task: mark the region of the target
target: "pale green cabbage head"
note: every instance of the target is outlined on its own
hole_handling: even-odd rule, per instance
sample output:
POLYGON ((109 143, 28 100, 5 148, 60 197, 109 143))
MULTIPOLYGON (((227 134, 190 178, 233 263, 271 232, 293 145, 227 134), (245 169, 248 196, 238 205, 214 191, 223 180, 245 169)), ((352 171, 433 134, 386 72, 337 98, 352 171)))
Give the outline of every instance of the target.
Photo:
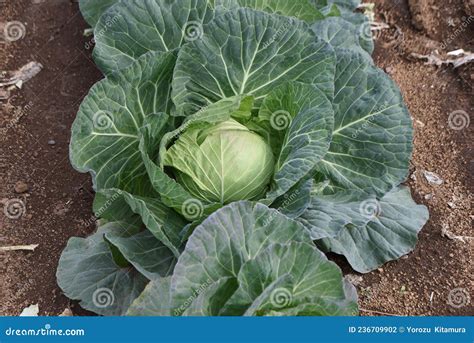
POLYGON ((165 166, 173 168, 178 182, 194 196, 206 201, 224 204, 240 200, 249 200, 261 198, 267 189, 274 169, 274 158, 270 147, 261 136, 251 131, 245 126, 231 119, 209 127, 191 127, 186 130, 167 151, 163 161, 165 166))

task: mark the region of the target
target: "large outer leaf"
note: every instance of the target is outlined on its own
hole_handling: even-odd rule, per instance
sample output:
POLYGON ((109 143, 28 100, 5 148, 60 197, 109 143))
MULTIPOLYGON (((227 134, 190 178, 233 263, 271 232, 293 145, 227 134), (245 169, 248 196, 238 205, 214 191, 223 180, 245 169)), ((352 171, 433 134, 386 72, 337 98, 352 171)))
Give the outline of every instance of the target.
POLYGON ((290 1, 286 0, 216 0, 215 3, 216 7, 221 6, 225 8, 236 10, 240 7, 245 7, 270 13, 274 13, 285 16, 294 17, 305 21, 309 23, 323 19, 324 15, 318 10, 307 0, 294 0, 290 1))
POLYGON ((199 226, 195 230, 189 239, 185 249, 178 261, 172 279, 171 290, 175 309, 183 313, 187 308, 182 306, 196 298, 195 293, 205 285, 209 285, 223 278, 231 277, 236 278, 242 265, 247 261, 254 258, 269 245, 273 243, 280 243, 284 244, 293 241, 311 242, 308 234, 303 227, 278 212, 263 205, 243 201, 230 204, 217 211, 211 215, 199 226))
POLYGON ((157 198, 153 198, 136 196, 124 192, 124 198, 134 213, 139 214, 143 222, 151 233, 174 253, 176 257, 179 256, 182 242, 181 232, 187 223, 186 221, 170 208, 165 206, 161 200, 157 198))
POLYGON ((389 190, 401 183, 407 176, 412 147, 412 124, 408 111, 398 88, 390 78, 379 69, 371 65, 366 58, 352 51, 344 50, 338 50, 338 61, 336 75, 336 91, 333 105, 335 112, 335 124, 330 149, 318 167, 318 170, 328 177, 334 186, 345 189, 353 189, 382 196, 389 190))
POLYGON ((131 303, 143 290, 148 280, 131 267, 120 268, 114 261, 110 247, 104 239, 105 234, 129 232, 132 236, 137 231, 137 227, 132 227, 125 223, 115 222, 99 228, 95 234, 85 239, 76 237, 71 238, 61 256, 56 274, 59 285, 67 297, 76 300, 80 300, 80 305, 86 309, 102 315, 123 315, 131 303))
POLYGON ((170 290, 171 276, 150 281, 140 296, 136 298, 129 308, 127 314, 127 315, 131 316, 172 316, 170 301, 170 290))
POLYGON ((298 81, 316 85, 331 99, 333 94, 335 60, 333 50, 327 43, 317 39, 305 23, 296 19, 245 9, 241 9, 220 15, 204 27, 205 34, 202 39, 191 42, 180 50, 173 82, 173 99, 179 115, 187 115, 197 112, 200 108, 224 98, 236 95, 248 94, 256 96, 256 108, 260 105, 264 97, 275 87, 285 82, 298 81))
POLYGON ((321 160, 328 150, 334 123, 334 112, 331 104, 323 92, 312 85, 297 82, 293 83, 285 83, 271 92, 265 99, 259 113, 259 119, 269 122, 268 138, 277 158, 273 180, 272 191, 266 196, 273 199, 285 193, 313 169, 321 160))
POLYGON ((291 218, 296 218, 300 216, 307 208, 310 204, 311 200, 311 194, 313 186, 313 178, 303 178, 285 194, 276 199, 271 204, 272 207, 278 209, 278 211, 291 218))
MULTIPOLYGON (((368 196, 364 193, 356 191, 341 191, 334 194, 316 194, 312 196, 311 203, 306 210, 297 220, 310 230, 312 239, 316 240, 329 237, 335 237, 349 224, 357 226, 364 226, 370 219, 371 212, 364 213, 361 209, 361 205, 364 201, 368 204, 372 203, 376 206, 376 200, 374 195, 368 196)), ((375 212, 376 208, 371 209, 375 212)))
POLYGON ((238 275, 239 287, 223 308, 222 313, 228 315, 242 315, 248 307, 252 309, 246 313, 253 315, 257 314, 261 315, 273 311, 278 311, 283 308, 291 308, 299 304, 312 305, 312 309, 306 308, 307 313, 314 315, 324 315, 333 314, 326 312, 326 306, 320 306, 324 302, 334 303, 339 301, 341 306, 346 312, 341 314, 353 314, 357 306, 357 299, 347 300, 341 271, 335 263, 328 261, 324 255, 314 246, 306 243, 293 242, 287 245, 273 244, 254 259, 247 262, 243 265, 238 275), (307 301, 310 299, 318 299, 318 302, 307 301), (286 279, 284 283, 278 283, 281 279, 286 279), (257 300, 258 306, 253 305, 257 300))
MULTIPOLYGON (((364 273, 375 269, 384 263, 398 258, 412 251, 417 241, 417 235, 428 219, 429 214, 425 206, 416 204, 413 200, 407 187, 401 186, 386 194, 377 205, 379 214, 366 225, 357 227, 352 225, 344 229, 335 238, 323 239, 320 244, 327 250, 344 255, 355 270, 364 273)), ((373 206, 373 204, 361 204, 361 211, 364 211, 364 207, 373 206)))
POLYGON ((120 0, 79 0, 79 6, 82 14, 87 23, 93 27, 97 24, 102 14, 109 8, 120 0))
POLYGON ((354 315, 357 310, 357 299, 354 288, 342 278, 342 274, 336 264, 328 261, 325 257, 313 244, 306 231, 294 222, 278 212, 259 204, 242 201, 228 205, 211 215, 195 230, 177 264, 171 280, 162 278, 152 281, 130 308, 129 315, 153 315, 158 316, 179 315, 188 316, 233 315, 245 314, 253 315, 354 315), (280 299, 289 294, 290 302, 280 299))
POLYGON ((373 51, 373 46, 367 43, 365 43, 370 41, 358 27, 352 23, 340 17, 330 17, 312 24, 312 29, 318 37, 323 39, 335 48, 341 48, 350 49, 366 55, 368 59, 371 59, 370 55, 373 51))
POLYGON ((151 188, 138 147, 139 143, 139 129, 142 125, 143 120, 150 114, 169 110, 171 105, 169 99, 170 86, 175 57, 172 53, 159 53, 153 52, 144 56, 131 66, 119 72, 96 84, 84 100, 72 128, 72 136, 70 146, 70 157, 72 165, 80 172, 92 172, 95 189, 118 188, 136 194, 148 195, 151 188))
POLYGON ((103 15, 98 23, 95 34, 96 46, 94 50, 94 59, 101 70, 107 74, 124 68, 131 64, 141 56, 151 51, 167 52, 178 48, 187 41, 199 38, 202 34, 202 23, 207 21, 213 16, 206 0, 135 0, 131 1, 123 0, 117 5, 111 8, 103 15))
POLYGON ((109 232, 105 234, 106 239, 118 249, 125 259, 131 263, 141 274, 151 280, 170 275, 176 262, 176 258, 170 249, 169 249, 162 243, 156 239, 150 231, 145 230, 131 236, 125 232, 109 232))

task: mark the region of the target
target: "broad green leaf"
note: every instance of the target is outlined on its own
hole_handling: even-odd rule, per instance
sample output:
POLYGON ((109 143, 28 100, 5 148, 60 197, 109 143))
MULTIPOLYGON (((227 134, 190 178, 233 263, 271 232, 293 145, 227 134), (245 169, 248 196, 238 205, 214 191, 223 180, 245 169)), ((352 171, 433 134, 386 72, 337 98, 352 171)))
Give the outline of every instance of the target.
POLYGON ((267 198, 275 198, 285 193, 312 170, 328 151, 334 124, 334 112, 331 103, 321 91, 312 85, 295 82, 296 83, 286 83, 276 88, 265 98, 259 113, 259 119, 269 121, 269 139, 277 157, 271 193, 267 194, 267 198))
POLYGON ((346 299, 343 277, 340 269, 335 263, 330 261, 314 246, 306 243, 293 242, 285 245, 273 244, 253 259, 246 262, 242 267, 238 275, 239 287, 222 310, 223 315, 263 315, 271 311, 278 311, 282 309, 295 307, 295 305, 306 303, 312 308, 312 315, 327 315, 325 306, 321 308, 321 303, 326 302, 332 303, 336 302, 347 303, 340 309, 347 311, 345 315, 352 314, 358 303, 352 299, 346 299), (316 299, 316 302, 308 303, 308 299, 316 299), (259 303, 256 307, 254 302, 259 303))
POLYGON ((113 232, 107 232, 105 235, 106 239, 118 249, 125 259, 131 263, 141 274, 152 280, 170 275, 176 262, 176 258, 172 251, 162 243, 154 237, 150 231, 145 230, 131 236, 126 232, 117 231, 113 232))
POLYGON ((79 5, 81 12, 84 18, 91 27, 94 27, 97 23, 102 14, 109 8, 120 0, 80 0, 79 5))
POLYGON ((271 311, 265 315, 274 316, 318 316, 322 315, 329 316, 354 316, 358 315, 359 311, 357 304, 358 297, 357 292, 354 286, 345 279, 344 278, 343 283, 345 298, 335 299, 328 299, 324 297, 309 297, 298 301, 294 301, 294 307, 286 308, 275 311, 271 311))
POLYGON ((134 194, 145 195, 149 194, 151 187, 138 147, 139 143, 139 130, 145 118, 150 114, 169 110, 171 106, 169 98, 170 86, 175 58, 174 53, 160 53, 152 52, 139 59, 136 63, 120 72, 112 75, 96 84, 84 100, 72 128, 72 134, 70 148, 70 157, 72 165, 80 172, 92 172, 95 190, 111 188, 117 188, 134 194))
POLYGON ((166 154, 166 150, 172 142, 189 129, 197 126, 201 127, 205 124, 217 124, 228 120, 232 118, 239 121, 246 121, 250 119, 253 102, 253 97, 249 96, 235 96, 228 98, 222 99, 203 108, 197 112, 189 116, 185 119, 180 127, 164 135, 160 144, 160 160, 163 160, 166 154))
POLYGON ((125 315, 132 316, 171 316, 170 290, 171 276, 150 281, 141 294, 133 302, 125 315))
POLYGON ((275 200, 271 205, 274 208, 278 209, 278 211, 291 218, 296 218, 300 216, 307 208, 310 204, 311 200, 311 194, 313 186, 313 180, 305 178, 301 180, 286 193, 275 200))
POLYGON ((124 192, 123 195, 126 202, 130 207, 134 213, 138 214, 147 228, 152 233, 154 237, 160 241, 174 253, 177 258, 180 254, 182 238, 181 232, 187 223, 185 220, 174 211, 168 207, 158 198, 143 197, 137 196, 124 192))
POLYGON ((305 21, 309 23, 312 23, 318 20, 324 19, 324 15, 319 11, 307 0, 294 0, 290 1, 286 0, 216 0, 215 5, 216 7, 220 6, 228 9, 235 10, 241 7, 245 7, 270 13, 278 14, 283 16, 294 17, 305 21))
POLYGON ((369 60, 371 59, 370 55, 373 51, 373 46, 368 46, 368 44, 364 44, 365 40, 370 41, 363 35, 366 33, 361 31, 361 27, 358 28, 357 26, 342 18, 338 17, 330 17, 312 24, 312 29, 316 35, 330 44, 335 48, 341 48, 350 49, 366 55, 369 60))
POLYGON ((222 99, 234 96, 247 94, 255 96, 255 107, 258 108, 263 100, 270 91, 282 83, 296 81, 316 85, 331 99, 333 94, 335 61, 334 54, 329 44, 318 39, 304 22, 295 19, 243 8, 235 11, 227 11, 204 26, 203 38, 189 43, 180 50, 173 80, 173 99, 179 115, 189 115, 210 104, 222 99))
MULTIPOLYGON (((185 303, 182 305, 182 309, 186 309, 182 315, 183 316, 217 316, 228 299, 230 298, 237 288, 237 282, 235 278, 230 277, 226 278, 222 278, 208 285, 204 285, 194 300, 189 305, 185 303)), ((174 315, 181 315, 180 311, 181 307, 175 310, 174 315)))
POLYGON ((213 15, 210 7, 205 0, 135 0, 131 1, 122 1, 117 5, 109 9, 100 19, 97 25, 95 36, 96 46, 94 50, 94 60, 102 71, 106 74, 125 68, 136 61, 139 57, 151 51, 167 52, 175 50, 188 41, 199 39, 203 34, 203 23, 207 22, 213 15))
POLYGON ((297 220, 304 225, 307 229, 311 231, 311 236, 313 240, 337 236, 341 231, 346 229, 346 225, 351 224, 357 226, 364 226, 369 222, 372 216, 377 210, 375 195, 368 196, 364 193, 355 191, 341 191, 334 194, 327 195, 319 193, 312 196, 310 205, 297 220), (368 207, 366 208, 360 207, 364 203, 368 205, 373 204, 373 208, 368 207))
POLYGON ((370 54, 372 54, 374 47, 374 43, 369 19, 365 14, 355 11, 360 4, 360 0, 348 0, 350 1, 342 0, 309 0, 326 18, 335 17, 341 18, 354 25, 355 32, 357 32, 359 36, 359 45, 370 54))
POLYGON ((356 190, 381 196, 404 180, 408 173, 409 161, 411 156, 413 131, 411 119, 398 87, 384 72, 369 63, 365 57, 352 51, 339 49, 336 76, 336 90, 333 105, 335 112, 335 124, 331 144, 328 152, 317 168, 319 172, 325 175, 335 187, 351 190, 356 190))
POLYGON ((104 239, 104 234, 117 233, 127 231, 131 234, 137 233, 137 228, 126 223, 114 222, 99 228, 96 233, 86 238, 73 237, 69 241, 60 258, 56 275, 59 285, 67 297, 80 301, 81 307, 102 315, 123 315, 131 303, 143 290, 148 280, 141 274, 131 267, 121 268, 114 261, 110 247, 104 239))
POLYGON ((93 204, 93 208, 94 216, 98 219, 106 220, 110 222, 119 221, 127 222, 131 224, 136 224, 140 225, 142 223, 141 218, 132 211, 123 196, 123 191, 116 189, 104 189, 96 192, 93 204))
POLYGON ((321 9, 328 6, 335 5, 342 8, 353 11, 360 5, 361 1, 362 0, 309 0, 309 1, 312 5, 318 9, 321 9))
POLYGON ((401 186, 388 193, 378 202, 371 200, 361 203, 360 208, 365 215, 374 216, 368 224, 359 227, 351 225, 340 232, 338 236, 320 241, 322 247, 329 251, 344 255, 355 270, 364 273, 374 270, 386 262, 397 259, 413 250, 417 241, 417 235, 428 219, 429 214, 425 206, 415 204, 407 187, 401 186))
POLYGON ((247 261, 254 258, 269 245, 273 243, 280 243, 284 244, 295 241, 311 242, 308 234, 303 227, 280 213, 261 204, 243 201, 230 204, 213 213, 200 225, 195 229, 188 242, 184 251, 178 260, 172 279, 171 290, 175 309, 187 310, 182 305, 195 299, 195 292, 205 286, 227 277, 236 278, 243 264, 247 261))

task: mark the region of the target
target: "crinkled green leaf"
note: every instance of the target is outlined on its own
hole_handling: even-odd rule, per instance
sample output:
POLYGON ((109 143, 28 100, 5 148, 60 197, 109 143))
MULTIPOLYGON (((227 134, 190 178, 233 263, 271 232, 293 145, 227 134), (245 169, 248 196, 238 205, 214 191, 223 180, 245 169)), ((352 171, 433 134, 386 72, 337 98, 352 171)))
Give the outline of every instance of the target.
POLYGON ((161 201, 158 195, 151 197, 146 197, 138 196, 116 189, 110 189, 98 192, 94 202, 96 217, 105 218, 112 221, 120 220, 135 223, 139 221, 144 224, 153 235, 173 252, 175 256, 179 256, 183 240, 182 232, 187 223, 187 221, 161 201))
POLYGON ((377 203, 370 200, 360 205, 361 211, 367 214, 377 214, 366 226, 350 226, 342 230, 336 238, 323 239, 320 244, 327 250, 344 255, 355 270, 365 273, 375 269, 384 263, 401 257, 413 250, 417 241, 417 235, 428 219, 429 214, 425 206, 415 204, 407 187, 401 186, 388 193, 377 203), (374 207, 378 207, 377 211, 373 212, 374 207))
POLYGON ((341 271, 335 263, 330 261, 314 246, 306 243, 293 242, 285 245, 273 244, 253 259, 246 262, 242 267, 238 275, 239 287, 223 308, 222 313, 226 315, 241 315, 245 313, 249 315, 263 315, 271 311, 278 311, 282 309, 295 307, 296 304, 306 304, 312 307, 312 315, 327 315, 325 307, 321 307, 321 302, 340 303, 344 315, 352 314, 358 303, 353 299, 347 299, 344 287, 344 283, 341 271), (315 303, 308 302, 308 299, 318 299, 315 303), (254 301, 258 301, 258 306, 253 305, 254 301), (279 282, 282 278, 285 282, 279 282), (267 291, 268 287, 271 291, 267 291))
POLYGON ((168 52, 178 48, 188 41, 199 39, 202 34, 202 24, 212 17, 212 11, 205 0, 134 0, 132 1, 122 1, 108 10, 99 20, 95 33, 96 46, 94 50, 94 60, 102 71, 106 74, 122 69, 133 63, 141 56, 151 51, 168 52))
POLYGON ((150 191, 150 182, 138 148, 139 142, 139 130, 145 118, 150 114, 169 110, 171 106, 169 98, 170 87, 175 57, 172 53, 160 53, 152 52, 139 59, 136 63, 120 72, 112 75, 96 84, 82 103, 78 114, 73 126, 70 147, 70 157, 72 165, 80 172, 91 172, 96 190, 111 188, 117 188, 134 194, 147 195, 150 191))
POLYGON ((189 239, 185 249, 178 261, 172 279, 171 289, 175 310, 186 311, 182 304, 189 303, 195 298, 193 294, 204 286, 226 277, 232 277, 236 278, 242 265, 247 261, 254 258, 269 245, 273 243, 280 243, 285 244, 291 241, 305 241, 311 243, 308 233, 303 227, 280 213, 261 204, 243 201, 230 204, 215 212, 196 228, 189 239))
POLYGON ((370 55, 374 49, 367 44, 364 44, 366 39, 362 30, 355 25, 344 19, 339 17, 330 17, 312 24, 312 29, 316 34, 319 37, 323 39, 335 48, 342 48, 349 49, 365 54, 369 60, 371 59, 370 55))
POLYGON ((294 305, 293 307, 281 309, 277 311, 274 310, 265 315, 274 316, 319 316, 323 315, 328 316, 354 316, 358 315, 359 311, 357 304, 357 292, 354 286, 344 279, 343 283, 345 298, 337 299, 326 299, 328 298, 318 296, 305 298, 298 301, 294 301, 294 305))
POLYGON ((94 27, 97 23, 102 14, 108 9, 120 0, 80 0, 79 5, 81 12, 84 18, 90 26, 94 27))
POLYGON ((335 112, 335 123, 330 149, 316 169, 329 179, 336 187, 361 191, 371 194, 383 195, 389 190, 401 183, 407 177, 412 148, 412 142, 413 132, 411 119, 398 87, 384 72, 370 64, 365 57, 352 51, 339 49, 336 76, 336 90, 333 105, 335 112))
POLYGON ((138 271, 149 279, 153 280, 160 277, 164 277, 171 274, 176 262, 176 258, 172 251, 161 242, 155 238, 149 230, 145 230, 131 236, 126 232, 107 232, 105 235, 106 239, 118 249, 125 259, 131 263, 138 271))
POLYGON ((215 7, 221 6, 225 8, 235 10, 241 7, 245 7, 270 13, 274 13, 285 16, 294 17, 305 21, 309 23, 323 19, 324 15, 319 11, 307 0, 294 0, 290 1, 286 0, 215 0, 215 7))
MULTIPOLYGON (((198 293, 197 297, 192 301, 190 305, 184 304, 181 307, 186 309, 182 315, 185 316, 217 316, 228 299, 230 298, 237 288, 237 279, 230 277, 222 278, 208 285, 204 285, 198 293)), ((180 315, 180 308, 175 310, 174 315, 180 315)))
POLYGON ((286 193, 278 198, 272 203, 272 207, 277 209, 282 213, 291 218, 296 218, 300 216, 307 208, 310 204, 311 200, 311 194, 313 186, 313 179, 309 178, 304 178, 294 186, 286 193))
POLYGON ((137 227, 133 227, 126 223, 114 222, 99 228, 96 233, 86 238, 73 237, 69 241, 60 258, 56 275, 59 285, 67 297, 80 301, 80 305, 86 309, 102 315, 124 315, 132 301, 142 292, 148 280, 141 274, 131 267, 121 268, 114 261, 109 245, 104 239, 104 234, 129 232, 131 236, 137 232, 137 227))
POLYGON ((275 198, 285 193, 314 168, 321 160, 328 150, 334 123, 334 111, 330 102, 322 91, 312 85, 294 82, 296 83, 286 83, 275 89, 266 97, 259 112, 259 119, 270 122, 268 139, 277 156, 271 193, 267 194, 267 198, 275 198))
POLYGON ((160 278, 150 281, 139 297, 136 298, 129 308, 126 314, 130 316, 171 316, 170 291, 171 277, 163 277, 165 278, 160 278))
POLYGON ((123 191, 116 189, 105 189, 97 192, 94 199, 93 208, 94 216, 98 219, 110 221, 121 221, 133 224, 142 224, 141 218, 132 211, 123 196, 123 191))
POLYGON ((374 195, 369 196, 364 193, 355 191, 341 191, 334 194, 325 195, 320 193, 312 196, 310 205, 297 220, 310 230, 312 239, 315 240, 328 237, 335 237, 349 224, 357 226, 364 226, 370 221, 372 214, 370 210, 375 211, 376 208, 361 208, 361 203, 366 202, 369 206, 371 201, 376 206, 376 200, 374 195))
POLYGON ((224 98, 246 94, 255 96, 255 106, 258 107, 269 92, 280 84, 291 81, 297 81, 317 85, 330 99, 333 93, 335 60, 333 51, 329 44, 318 39, 304 22, 295 19, 242 8, 236 11, 229 11, 217 17, 204 27, 205 33, 201 39, 189 43, 180 50, 173 81, 173 99, 179 115, 193 114, 203 107, 224 98))

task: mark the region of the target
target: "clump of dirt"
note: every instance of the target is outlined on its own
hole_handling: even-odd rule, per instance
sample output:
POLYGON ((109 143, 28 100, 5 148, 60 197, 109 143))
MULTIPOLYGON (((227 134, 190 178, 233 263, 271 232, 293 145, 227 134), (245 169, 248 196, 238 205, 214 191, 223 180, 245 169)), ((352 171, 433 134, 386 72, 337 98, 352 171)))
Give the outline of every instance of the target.
MULTIPOLYGON (((409 185, 417 202, 425 204, 430 209, 430 219, 419 235, 420 240, 414 252, 371 273, 353 276, 357 281, 363 315, 391 314, 404 315, 467 315, 473 313, 472 301, 465 296, 461 303, 452 301, 459 288, 468 294, 472 291, 472 237, 472 178, 472 127, 468 123, 473 110, 472 81, 472 63, 455 70, 445 66, 438 68, 413 58, 412 53, 428 54, 436 50, 443 54, 456 49, 473 50, 473 21, 468 18, 473 0, 446 0, 441 3, 435 0, 375 0, 377 20, 388 23, 390 28, 382 31, 377 41, 375 60, 399 85, 412 115, 415 129, 414 150, 409 185), (426 181, 425 171, 434 173, 444 181, 437 185, 426 181)), ((40 244, 38 248, 32 252, 19 251, 0 253, 0 315, 18 315, 25 306, 39 303, 40 315, 59 315, 69 306, 77 314, 83 314, 78 305, 64 297, 56 283, 55 272, 60 254, 71 236, 87 236, 95 229, 91 209, 93 195, 90 177, 72 170, 68 158, 70 128, 81 101, 93 83, 102 77, 95 66, 86 47, 91 38, 82 35, 85 26, 76 4, 70 1, 39 1, 21 0, 13 2, 0 2, 0 22, 19 20, 26 26, 26 34, 23 39, 10 43, 0 42, 0 70, 15 70, 31 61, 40 62, 45 68, 19 90, 14 90, 9 101, 0 101, 0 169, 3 181, 0 187, 2 207, 10 200, 18 200, 25 206, 17 220, 0 213, 0 245, 40 244)), ((342 269, 354 274, 346 264, 342 269)))

